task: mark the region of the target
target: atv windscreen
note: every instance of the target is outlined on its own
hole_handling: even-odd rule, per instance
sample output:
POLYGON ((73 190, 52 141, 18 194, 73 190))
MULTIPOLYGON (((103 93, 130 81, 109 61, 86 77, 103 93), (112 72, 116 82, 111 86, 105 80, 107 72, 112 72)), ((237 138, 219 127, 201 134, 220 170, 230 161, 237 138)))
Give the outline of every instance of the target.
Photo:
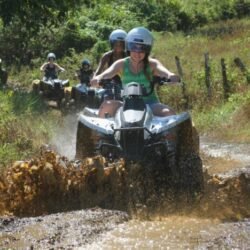
POLYGON ((123 111, 130 110, 143 111, 146 109, 146 106, 142 98, 137 96, 131 96, 127 98, 126 98, 123 109, 123 111))

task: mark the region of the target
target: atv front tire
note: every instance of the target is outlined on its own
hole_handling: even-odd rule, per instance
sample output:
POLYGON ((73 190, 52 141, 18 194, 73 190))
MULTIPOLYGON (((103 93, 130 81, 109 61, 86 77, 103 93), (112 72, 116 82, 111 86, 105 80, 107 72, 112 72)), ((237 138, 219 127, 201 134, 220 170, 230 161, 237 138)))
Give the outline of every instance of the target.
POLYGON ((192 123, 191 119, 189 119, 179 124, 177 132, 178 136, 177 137, 177 155, 182 156, 180 155, 191 153, 195 153, 199 154, 199 137, 196 129, 192 124, 192 123))
POLYGON ((33 80, 32 83, 32 89, 33 93, 38 95, 40 91, 40 80, 36 79, 37 80, 33 80))
POLYGON ((90 157, 95 155, 96 142, 96 138, 93 132, 89 128, 85 126, 80 122, 78 122, 77 132, 76 145, 76 158, 78 159, 82 159, 86 157, 90 157))
POLYGON ((180 176, 179 181, 180 190, 185 192, 189 197, 193 197, 197 194, 199 194, 203 193, 204 189, 204 181, 202 167, 202 161, 200 157, 195 153, 191 154, 189 154, 181 157, 178 162, 178 167, 180 176))
POLYGON ((204 190, 204 181, 203 176, 202 163, 201 159, 199 155, 199 137, 197 131, 193 126, 190 118, 179 125, 178 130, 176 154, 177 160, 177 170, 179 174, 179 178, 178 182, 180 183, 181 189, 188 192, 189 194, 200 193, 204 190))

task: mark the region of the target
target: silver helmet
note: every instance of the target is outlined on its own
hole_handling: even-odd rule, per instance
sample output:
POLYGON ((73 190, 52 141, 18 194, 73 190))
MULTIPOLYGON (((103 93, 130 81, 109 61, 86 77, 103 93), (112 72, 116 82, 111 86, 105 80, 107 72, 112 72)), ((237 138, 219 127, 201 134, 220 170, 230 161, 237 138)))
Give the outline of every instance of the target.
POLYGON ((121 29, 117 29, 115 30, 110 34, 109 39, 110 44, 113 49, 113 47, 114 43, 119 41, 124 42, 125 45, 125 39, 127 35, 127 32, 121 29))
POLYGON ((55 60, 56 59, 56 55, 53 53, 49 53, 47 56, 48 61, 51 57, 52 58, 55 60))
POLYGON ((152 48, 153 44, 153 37, 150 31, 147 29, 143 27, 136 27, 129 31, 129 32, 126 37, 126 50, 128 51, 145 52, 149 54, 152 48))

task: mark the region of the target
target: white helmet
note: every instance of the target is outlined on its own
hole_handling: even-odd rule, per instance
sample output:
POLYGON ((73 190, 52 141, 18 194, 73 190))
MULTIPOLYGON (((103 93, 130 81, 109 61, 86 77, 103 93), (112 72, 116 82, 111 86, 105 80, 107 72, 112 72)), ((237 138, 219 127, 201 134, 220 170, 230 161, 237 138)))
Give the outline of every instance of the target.
POLYGON ((109 41, 111 45, 112 49, 114 44, 114 43, 118 41, 121 41, 125 43, 125 39, 127 35, 127 31, 126 33, 125 31, 121 29, 117 29, 115 30, 111 33, 109 37, 109 41))
POLYGON ((136 27, 129 31, 129 32, 126 37, 126 50, 128 51, 145 52, 149 54, 152 48, 153 44, 153 37, 150 31, 147 29, 143 27, 136 27))
POLYGON ((48 61, 50 58, 53 58, 55 61, 56 57, 54 53, 49 53, 47 56, 48 61))

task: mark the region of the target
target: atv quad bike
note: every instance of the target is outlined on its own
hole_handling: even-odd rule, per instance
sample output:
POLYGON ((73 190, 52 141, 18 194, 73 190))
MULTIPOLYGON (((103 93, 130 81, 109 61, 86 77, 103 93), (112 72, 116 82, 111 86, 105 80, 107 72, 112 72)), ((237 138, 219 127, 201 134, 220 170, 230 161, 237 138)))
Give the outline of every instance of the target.
POLYGON ((95 108, 99 107, 101 103, 102 97, 103 94, 105 90, 102 88, 94 88, 89 86, 85 83, 80 83, 73 87, 72 86, 71 97, 71 103, 73 99, 73 102, 77 108, 81 108, 87 106, 95 108))
POLYGON ((55 79, 51 78, 47 78, 45 77, 41 80, 34 80, 33 83, 33 91, 38 94, 42 95, 42 96, 47 98, 50 100, 56 101, 58 108, 60 108, 63 100, 65 96, 65 88, 69 86, 69 80, 64 80, 57 78, 55 79))
POLYGON ((74 100, 76 107, 81 108, 86 106, 94 108, 98 108, 103 101, 107 99, 120 99, 120 90, 112 80, 106 80, 102 82, 102 87, 100 88, 94 88, 85 83, 80 83, 73 87, 71 93, 71 100, 74 100))
POLYGON ((94 155, 96 152, 112 160, 122 157, 126 160, 138 161, 145 160, 159 160, 171 168, 173 173, 182 185, 186 183, 192 183, 194 190, 202 190, 203 184, 202 163, 199 154, 199 138, 192 124, 190 115, 187 111, 180 114, 172 114, 168 116, 159 116, 153 112, 149 105, 144 103, 143 96, 151 94, 146 92, 143 86, 138 83, 133 82, 125 86, 122 92, 123 102, 116 100, 110 100, 103 103, 99 109, 91 109, 86 107, 79 116, 78 123, 76 149, 76 157, 81 158, 94 155))

